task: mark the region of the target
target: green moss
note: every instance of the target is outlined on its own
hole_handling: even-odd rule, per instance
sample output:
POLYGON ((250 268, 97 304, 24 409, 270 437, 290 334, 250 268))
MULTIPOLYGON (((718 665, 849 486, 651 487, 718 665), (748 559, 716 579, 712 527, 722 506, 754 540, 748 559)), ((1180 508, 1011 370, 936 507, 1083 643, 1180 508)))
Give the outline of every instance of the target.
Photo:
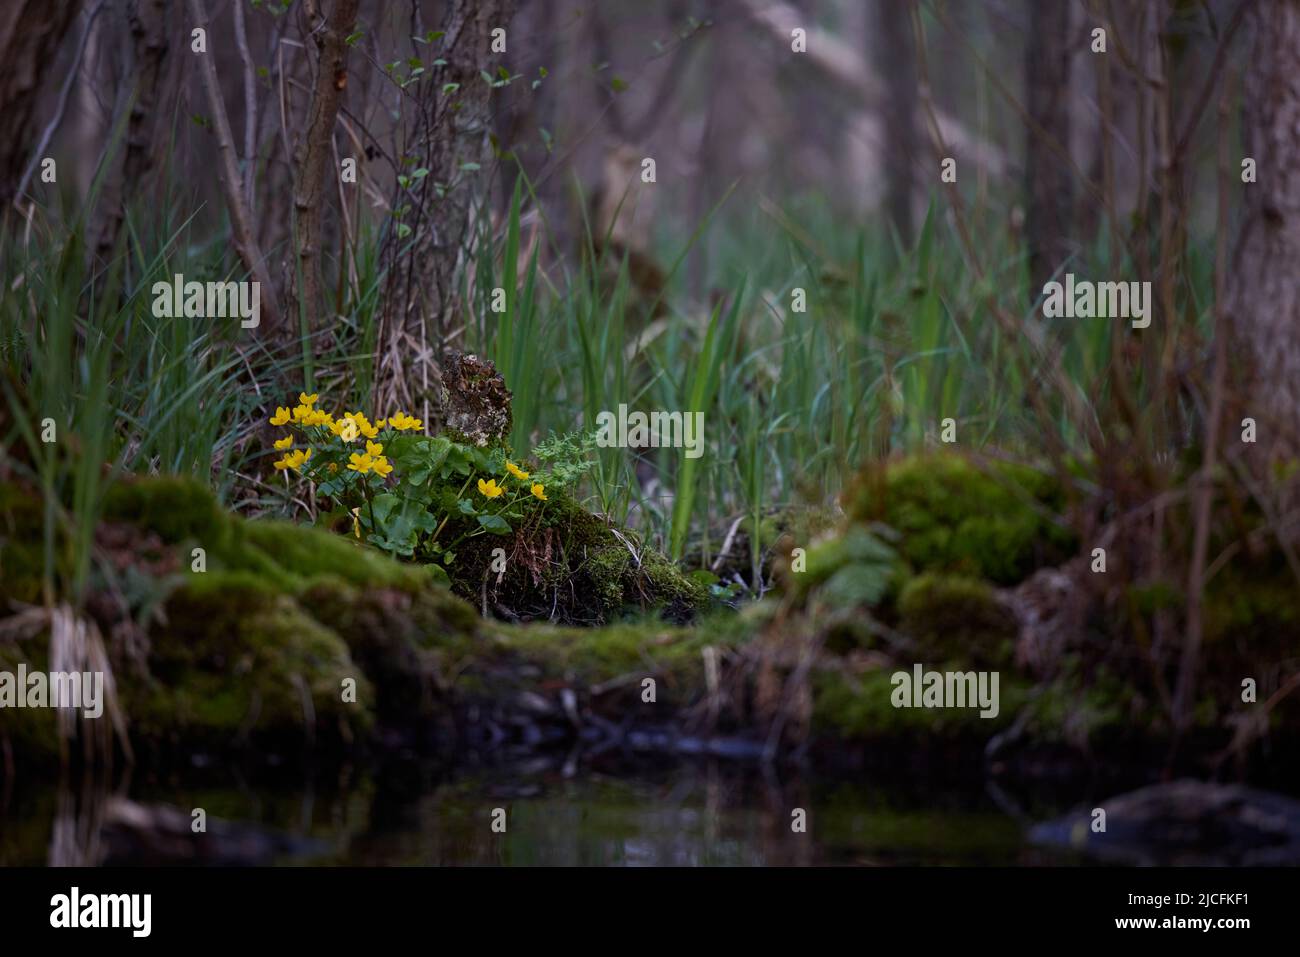
POLYGON ((345 642, 352 656, 378 688, 378 716, 397 725, 434 714, 457 661, 474 652, 479 619, 466 603, 440 588, 397 589, 392 587, 359 589, 341 581, 321 580, 299 598, 317 621, 326 622, 345 642))
POLYGON ((631 555, 625 546, 616 544, 591 548, 579 569, 589 581, 594 595, 605 615, 617 611, 624 604, 624 578, 631 564, 631 555))
MULTIPOLYGON (((660 553, 643 545, 634 533, 614 529, 602 519, 590 513, 564 491, 556 489, 545 506, 527 516, 509 536, 479 535, 462 539, 455 547, 456 559, 448 568, 454 591, 477 605, 486 597, 490 607, 498 605, 524 618, 556 616, 565 621, 602 622, 614 619, 627 610, 665 609, 667 617, 685 621, 708 602, 708 591, 660 553), (508 558, 503 574, 491 570, 494 549, 505 548, 508 558)), ((445 528, 440 540, 454 543, 467 531, 477 529, 477 524, 452 521, 445 528)))
POLYGON ((209 489, 194 480, 181 477, 151 477, 133 479, 114 483, 105 494, 102 513, 105 520, 129 522, 139 528, 155 532, 167 543, 172 544, 193 540, 210 549, 215 549, 225 542, 229 529, 228 519, 209 489))
POLYGON ((959 576, 924 574, 909 581, 899 596, 900 629, 916 642, 918 653, 924 661, 953 661, 994 668, 1009 666, 1013 658, 1017 628, 1015 614, 997 599, 993 589, 985 582, 959 576))
POLYGON ((703 630, 676 627, 657 622, 627 622, 591 629, 541 625, 510 627, 496 626, 493 643, 498 650, 514 653, 541 671, 539 683, 549 679, 562 679, 587 687, 626 676, 638 691, 641 677, 656 677, 659 703, 682 706, 697 698, 705 687, 703 650, 710 645, 721 648, 728 646, 728 637, 703 630))
POLYGON ((344 725, 353 733, 362 732, 372 724, 373 688, 352 659, 344 639, 260 576, 246 572, 210 572, 190 577, 166 602, 166 621, 152 631, 148 675, 118 676, 122 699, 134 729, 152 738, 217 739, 221 736, 302 733, 312 715, 317 733, 344 725), (355 680, 357 703, 343 702, 343 680, 355 680))
MULTIPOLYGON (((820 669, 813 677, 813 727, 817 732, 845 738, 865 740, 914 735, 955 738, 966 735, 990 736, 1010 724, 1028 699, 1028 685, 1006 672, 999 673, 998 701, 999 709, 997 716, 982 718, 978 707, 962 708, 895 708, 890 699, 896 687, 891 680, 895 670, 875 669, 856 675, 841 667, 820 669)), ((930 665, 926 670, 951 670, 938 665, 930 665)))
POLYGON ((648 580, 654 601, 674 603, 685 609, 693 609, 702 605, 708 600, 708 592, 706 586, 684 574, 677 566, 660 553, 645 548, 641 554, 641 564, 635 571, 636 585, 648 580))
POLYGON ((561 543, 567 552, 616 544, 618 539, 612 533, 608 524, 585 509, 566 491, 558 490, 549 494, 550 500, 542 511, 540 521, 544 527, 556 529, 561 536, 561 543))
POLYGON ((901 534, 900 550, 918 571, 952 571, 1010 586, 1022 580, 1040 566, 1059 564, 1077 549, 1073 536, 1051 519, 1064 509, 1064 494, 1053 478, 1026 466, 998 463, 985 472, 960 456, 941 454, 904 459, 888 466, 883 501, 870 493, 871 484, 863 482, 850 497, 848 513, 856 521, 882 520, 901 534))
MULTIPOLYGON (((176 580, 156 581, 146 593, 161 606, 150 628, 146 661, 115 656, 114 667, 120 694, 135 739, 224 745, 239 739, 303 738, 309 718, 315 737, 364 734, 378 715, 400 722, 437 708, 434 690, 473 647, 479 621, 472 608, 433 581, 426 567, 398 563, 345 537, 285 522, 243 520, 220 509, 210 492, 188 479, 132 479, 114 486, 105 498, 105 520, 157 535, 175 555, 176 580), (205 548, 206 572, 191 571, 191 548, 205 548), (343 679, 356 681, 357 702, 343 702, 343 679)), ((40 579, 25 580, 19 570, 39 567, 44 521, 36 496, 16 486, 0 486, 0 557, 4 597, 35 599, 40 579)), ((54 745, 52 721, 22 731, 25 751, 54 745)), ((145 575, 164 562, 140 567, 145 575)))
POLYGON ((261 567, 268 560, 282 569, 289 587, 303 587, 315 579, 326 577, 337 578, 358 586, 385 587, 416 587, 428 581, 427 573, 415 566, 401 564, 354 540, 319 529, 278 521, 259 520, 239 523, 236 549, 230 557, 237 563, 251 563, 261 567))

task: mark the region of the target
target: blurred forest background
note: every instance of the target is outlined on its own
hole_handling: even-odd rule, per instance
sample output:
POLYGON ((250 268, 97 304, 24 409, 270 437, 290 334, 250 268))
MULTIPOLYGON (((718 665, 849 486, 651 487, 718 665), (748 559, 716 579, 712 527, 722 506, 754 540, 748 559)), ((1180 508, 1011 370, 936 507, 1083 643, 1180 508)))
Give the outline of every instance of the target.
POLYGON ((1300 4, 1292 0, 443 0, 251 0, 10 0, 0 12, 0 197, 3 201, 3 352, 10 403, 40 405, 123 470, 197 473, 249 513, 312 511, 274 482, 264 420, 287 395, 318 390, 349 408, 406 408, 436 427, 439 358, 448 347, 487 355, 514 391, 514 447, 593 424, 600 409, 703 409, 709 451, 697 469, 674 452, 604 450, 588 491, 593 507, 706 566, 741 520, 753 532, 747 584, 762 586, 759 522, 776 507, 829 504, 861 465, 938 443, 942 420, 953 418, 962 449, 1051 463, 1089 504, 1071 516, 1086 537, 1122 516, 1134 574, 1167 573, 1170 553, 1205 574, 1204 530, 1215 502, 1259 503, 1274 534, 1294 540, 1297 433, 1300 333, 1295 257, 1300 241, 1300 4), (178 273, 191 280, 255 278, 263 284, 261 326, 153 317, 149 287, 178 273), (1153 323, 1041 319, 1042 284, 1064 276, 1153 283, 1153 323), (1237 441, 1242 417, 1258 422, 1257 444, 1237 441))

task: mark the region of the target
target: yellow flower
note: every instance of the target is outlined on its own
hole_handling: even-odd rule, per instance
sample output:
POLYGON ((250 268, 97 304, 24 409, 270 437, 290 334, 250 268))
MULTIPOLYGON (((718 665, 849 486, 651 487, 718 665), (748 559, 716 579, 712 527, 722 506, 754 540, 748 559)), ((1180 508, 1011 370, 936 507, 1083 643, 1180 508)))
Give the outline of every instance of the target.
POLYGON ((312 453, 312 449, 301 449, 287 452, 282 459, 274 463, 274 467, 278 470, 292 469, 297 470, 301 470, 302 466, 311 458, 312 453))
POLYGON ((307 408, 305 412, 301 417, 300 424, 304 426, 312 426, 329 425, 332 419, 329 413, 314 409, 307 408))
POLYGON ((521 481, 530 478, 530 473, 522 470, 513 463, 507 461, 506 467, 510 474, 521 481))
POLYGON ((275 415, 269 420, 271 425, 276 426, 281 426, 287 424, 290 420, 290 412, 287 408, 281 407, 277 407, 275 415))
POLYGON ((300 393, 299 398, 300 403, 305 406, 313 406, 318 398, 318 394, 312 394, 300 393))
POLYGON ((547 501, 544 489, 544 485, 540 483, 536 483, 531 486, 531 492, 533 496, 542 501, 547 501))
POLYGON ((353 524, 354 536, 359 539, 361 536, 361 532, 359 518, 360 507, 359 506, 352 509, 351 512, 353 519, 353 524))
POLYGON ((490 479, 485 482, 483 479, 479 479, 477 485, 481 494, 490 499, 497 497, 503 494, 504 490, 496 484, 495 479, 490 479))
POLYGON ((395 430, 417 430, 422 428, 422 422, 399 411, 389 418, 388 425, 395 430))
MULTIPOLYGON (((371 439, 375 438, 378 433, 378 429, 370 423, 367 417, 362 413, 358 411, 345 414, 344 419, 353 423, 356 429, 356 434, 371 439)), ((357 436, 355 435, 351 438, 345 438, 346 441, 351 441, 357 436)))
POLYGON ((374 460, 372 464, 372 470, 382 477, 386 477, 394 468, 383 455, 378 455, 374 460))
POLYGON ((377 428, 381 430, 387 427, 388 421, 385 417, 377 420, 375 424, 377 428))
POLYGON ((350 462, 348 469, 364 474, 372 469, 373 462, 370 455, 366 454, 353 453, 350 457, 350 462))
POLYGON ((366 452, 373 457, 377 457, 382 456, 384 449, 382 444, 368 441, 366 444, 366 452))
POLYGON ((338 471, 338 467, 337 463, 332 462, 327 465, 328 472, 335 475, 338 471))
POLYGON ((354 419, 349 416, 340 421, 334 431, 344 442, 352 442, 356 440, 360 433, 359 427, 354 419))
POLYGON ((292 435, 286 435, 281 439, 274 441, 274 447, 278 450, 283 450, 291 448, 293 444, 293 439, 292 435))

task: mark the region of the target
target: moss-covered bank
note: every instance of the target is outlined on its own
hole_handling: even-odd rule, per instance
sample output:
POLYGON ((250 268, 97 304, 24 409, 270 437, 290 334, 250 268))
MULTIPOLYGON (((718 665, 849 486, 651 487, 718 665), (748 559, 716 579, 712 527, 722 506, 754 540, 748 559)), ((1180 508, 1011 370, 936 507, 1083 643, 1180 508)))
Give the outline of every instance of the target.
MULTIPOLYGON (((565 498, 548 515, 549 547, 566 557, 550 587, 573 588, 614 623, 592 628, 486 620, 419 565, 398 563, 349 538, 310 527, 231 516, 194 482, 164 478, 130 480, 111 488, 95 538, 99 557, 84 610, 103 634, 136 751, 302 744, 342 746, 517 737, 525 743, 584 736, 616 741, 632 727, 671 727, 681 735, 731 734, 759 742, 820 742, 841 750, 898 741, 984 743, 1028 740, 1095 749, 1167 733, 1167 709, 1155 685, 1135 673, 1142 638, 1131 622, 1180 598, 1134 588, 1118 612, 1078 585, 1080 613, 1064 628, 1054 610, 1080 581, 1062 572, 1082 549, 1058 521, 1065 494, 1033 470, 998 466, 993 476, 958 457, 901 460, 849 493, 841 527, 807 545, 806 564, 785 561, 780 592, 737 613, 697 614, 691 627, 663 620, 654 603, 698 608, 701 589, 675 567, 565 498), (978 708, 897 708, 893 675, 920 665, 927 670, 998 674, 997 716, 981 717, 978 708)), ((1225 745, 1235 723, 1253 715, 1238 693, 1241 675, 1257 676, 1263 701, 1294 650, 1295 605, 1285 600, 1278 564, 1259 556, 1261 589, 1226 575, 1207 593, 1206 669, 1195 726, 1225 745)), ((0 597, 11 609, 41 601, 43 507, 31 491, 0 484, 0 597)), ((8 714, 2 731, 21 752, 53 753, 57 745, 51 713, 8 714)), ((39 633, 0 643, 0 667, 45 667, 47 636, 39 633)), ((1283 702, 1262 719, 1279 734, 1297 726, 1294 703, 1283 702)))

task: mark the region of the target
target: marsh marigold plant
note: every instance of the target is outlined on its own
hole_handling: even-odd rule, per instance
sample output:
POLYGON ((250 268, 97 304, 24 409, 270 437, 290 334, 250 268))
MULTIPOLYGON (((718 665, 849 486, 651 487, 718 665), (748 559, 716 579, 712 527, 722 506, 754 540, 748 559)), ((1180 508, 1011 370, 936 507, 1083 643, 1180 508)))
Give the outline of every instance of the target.
POLYGON ((287 431, 272 442, 278 456, 272 466, 290 482, 306 480, 352 535, 387 551, 441 567, 452 563, 459 543, 481 534, 509 535, 547 507, 547 491, 573 482, 591 466, 584 459, 591 443, 571 438, 554 439, 538 447, 537 458, 551 463, 546 471, 530 471, 508 458, 505 449, 483 449, 441 436, 424 435, 422 421, 399 410, 387 416, 371 418, 359 411, 329 413, 318 406, 319 395, 303 392, 294 407, 277 407, 269 422, 287 431))

